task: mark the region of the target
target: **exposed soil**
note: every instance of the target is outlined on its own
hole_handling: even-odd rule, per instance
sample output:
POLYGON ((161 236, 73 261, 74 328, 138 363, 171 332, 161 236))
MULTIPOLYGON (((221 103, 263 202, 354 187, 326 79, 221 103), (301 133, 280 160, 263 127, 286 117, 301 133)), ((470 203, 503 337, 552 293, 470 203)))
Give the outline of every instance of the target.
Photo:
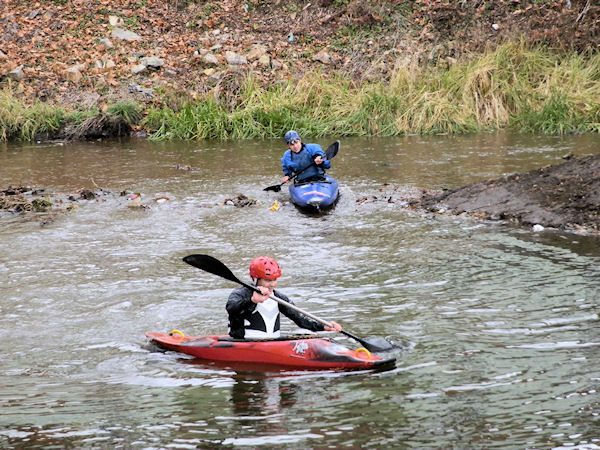
POLYGON ((432 193, 427 191, 420 199, 410 201, 411 207, 440 213, 463 214, 487 220, 506 220, 523 225, 549 227, 572 231, 598 234, 600 229, 600 154, 581 158, 573 158, 564 163, 492 180, 475 183, 455 189, 432 193))

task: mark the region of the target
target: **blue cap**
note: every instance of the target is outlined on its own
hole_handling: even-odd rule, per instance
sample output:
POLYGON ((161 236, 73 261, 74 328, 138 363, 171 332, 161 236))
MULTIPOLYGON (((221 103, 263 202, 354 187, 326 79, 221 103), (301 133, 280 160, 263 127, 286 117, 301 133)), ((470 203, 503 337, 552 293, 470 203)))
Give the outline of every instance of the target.
POLYGON ((297 139, 299 140, 301 139, 299 134, 295 131, 294 130, 290 130, 285 134, 284 139, 287 145, 290 141, 297 139))

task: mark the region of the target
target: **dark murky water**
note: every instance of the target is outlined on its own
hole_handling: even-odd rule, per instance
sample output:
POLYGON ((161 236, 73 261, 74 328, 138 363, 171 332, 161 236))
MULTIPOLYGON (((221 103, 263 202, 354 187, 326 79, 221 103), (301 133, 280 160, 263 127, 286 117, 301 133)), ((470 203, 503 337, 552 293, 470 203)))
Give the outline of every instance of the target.
POLYGON ((498 224, 481 224, 457 217, 427 216, 405 211, 393 202, 356 202, 392 182, 397 192, 414 187, 451 187, 559 162, 571 150, 578 156, 600 152, 599 136, 541 137, 482 135, 455 138, 345 139, 329 173, 340 181, 342 198, 333 211, 321 217, 305 216, 286 202, 286 189, 277 195, 261 189, 280 180, 281 143, 272 141, 176 143, 124 142, 32 146, 0 145, 0 186, 27 184, 58 193, 101 188, 111 192, 41 226, 44 217, 0 213, 0 336, 4 344, 0 367, 0 447, 108 447, 147 448, 242 447, 331 448, 600 448, 599 308, 600 239, 550 231, 539 233, 498 224), (284 268, 279 287, 305 309, 338 322, 360 336, 380 336, 411 343, 397 353, 397 368, 385 372, 243 372, 194 361, 173 353, 151 352, 143 332, 179 330, 195 335, 226 332, 225 301, 232 284, 186 265, 180 259, 189 253, 208 253, 222 260, 243 280, 249 260, 263 253, 276 257, 284 268), (247 209, 215 205, 241 192, 260 203, 247 209), (123 190, 141 191, 147 209, 132 210, 119 192, 123 190), (283 204, 278 212, 268 210, 275 199, 283 204), (153 201, 159 196, 170 197, 163 204, 153 201), (176 170, 177 163, 197 170, 176 170))

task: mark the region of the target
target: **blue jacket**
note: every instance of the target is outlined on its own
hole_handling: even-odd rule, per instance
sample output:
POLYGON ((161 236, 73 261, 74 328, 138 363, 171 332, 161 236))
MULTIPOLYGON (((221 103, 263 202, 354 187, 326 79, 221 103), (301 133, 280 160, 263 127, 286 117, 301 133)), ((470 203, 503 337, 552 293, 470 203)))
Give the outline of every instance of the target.
POLYGON ((297 180, 302 181, 312 177, 324 176, 325 170, 331 167, 330 161, 325 159, 325 155, 320 145, 316 144, 308 144, 302 143, 302 147, 299 153, 294 153, 289 149, 285 152, 281 160, 284 175, 291 177, 296 172, 311 164, 317 155, 321 155, 324 160, 324 162, 318 166, 314 165, 298 175, 297 180))

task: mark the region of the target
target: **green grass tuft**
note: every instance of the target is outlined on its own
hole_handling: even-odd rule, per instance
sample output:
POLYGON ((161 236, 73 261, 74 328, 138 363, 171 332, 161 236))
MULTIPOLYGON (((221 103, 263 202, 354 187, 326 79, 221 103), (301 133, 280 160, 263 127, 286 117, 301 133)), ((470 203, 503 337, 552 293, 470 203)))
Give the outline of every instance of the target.
POLYGON ((141 106, 134 102, 130 101, 122 101, 114 103, 107 108, 107 114, 117 117, 121 118, 130 125, 136 125, 141 121, 142 117, 142 110, 141 106))
POLYGON ((44 133, 53 133, 59 130, 65 121, 65 109, 52 107, 43 103, 35 103, 31 105, 27 105, 23 103, 14 96, 9 85, 8 87, 0 91, 0 140, 18 139, 24 141, 31 141, 38 135, 44 133))

